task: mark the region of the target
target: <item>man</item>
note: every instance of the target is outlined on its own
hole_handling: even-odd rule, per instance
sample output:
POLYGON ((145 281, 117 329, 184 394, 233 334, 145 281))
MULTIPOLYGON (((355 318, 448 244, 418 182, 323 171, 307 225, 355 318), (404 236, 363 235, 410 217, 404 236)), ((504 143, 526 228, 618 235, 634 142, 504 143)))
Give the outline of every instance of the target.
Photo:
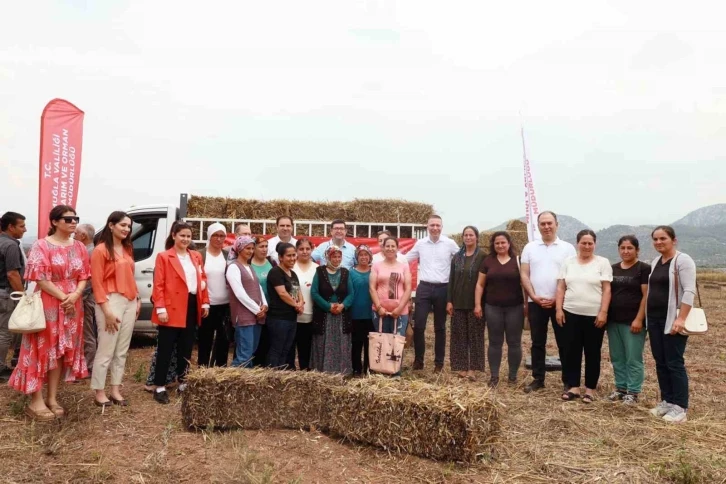
POLYGON ((292 237, 293 227, 294 222, 292 218, 288 216, 279 216, 276 220, 277 235, 268 240, 268 256, 272 258, 275 262, 279 263, 278 256, 276 249, 277 245, 281 242, 289 243, 294 246, 296 244, 297 240, 292 237))
POLYGON ((312 256, 313 260, 320 265, 326 264, 325 253, 332 243, 341 249, 343 255, 342 266, 350 270, 355 264, 355 248, 353 244, 346 242, 346 231, 347 227, 345 221, 341 219, 336 219, 331 222, 331 231, 332 239, 321 244, 313 251, 312 256))
MULTIPOLYGON (((371 264, 373 263, 380 262, 384 260, 383 250, 383 246, 387 238, 392 237, 392 233, 388 230, 380 230, 377 235, 377 240, 379 247, 379 252, 373 255, 371 264)), ((406 256, 399 251, 397 255, 397 261, 405 264, 409 264, 406 256)))
MULTIPOLYGON (((95 320, 95 302, 92 291, 91 280, 89 279, 82 295, 84 308, 84 322, 83 327, 84 349, 84 354, 90 375, 92 371, 97 345, 97 330, 95 320)), ((89 224, 79 224, 76 229, 74 236, 75 240, 79 241, 85 245, 89 256, 89 260, 94 247, 93 241, 95 230, 93 226, 89 224)))
MULTIPOLYGON (((556 309, 555 304, 557 281, 561 266, 565 259, 576 255, 576 251, 572 244, 561 240, 557 236, 558 222, 555 212, 545 211, 538 215, 538 228, 542 238, 528 243, 522 252, 521 259, 521 282, 528 296, 528 316, 530 324, 532 342, 531 353, 533 381, 523 389, 527 393, 545 388, 545 363, 548 323, 551 319, 558 348, 561 363, 564 368, 564 359, 565 351, 561 327, 555 323, 556 309)), ((561 377, 564 385, 564 373, 561 377)))
POLYGON ((236 237, 240 237, 245 236, 251 237, 251 230, 249 226, 245 224, 240 224, 235 227, 235 233, 236 237))
POLYGON ((15 335, 9 332, 8 326, 11 315, 17 303, 9 298, 10 294, 15 291, 24 291, 25 258, 20 245, 20 240, 26 231, 25 217, 19 213, 7 212, 0 217, 0 381, 7 381, 13 371, 7 364, 7 357, 10 348, 15 346, 21 335, 15 335))
POLYGON ((422 370, 424 366, 425 342, 425 331, 429 312, 433 310, 434 316, 435 346, 435 373, 443 371, 445 353, 446 337, 446 315, 447 291, 452 257, 458 252, 459 248, 453 240, 441 234, 443 226, 441 217, 437 215, 430 215, 427 224, 428 236, 417 241, 412 249, 406 256, 408 262, 419 261, 418 272, 418 278, 419 282, 417 286, 414 321, 414 344, 415 358, 413 366, 413 370, 422 370))

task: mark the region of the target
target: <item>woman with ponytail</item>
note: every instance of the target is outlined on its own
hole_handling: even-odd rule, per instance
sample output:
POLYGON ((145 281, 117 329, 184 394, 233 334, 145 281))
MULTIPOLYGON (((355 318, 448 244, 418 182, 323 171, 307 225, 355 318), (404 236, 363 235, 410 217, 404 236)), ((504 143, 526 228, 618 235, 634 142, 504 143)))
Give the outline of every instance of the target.
POLYGON ((466 226, 462 232, 463 243, 458 253, 452 258, 447 293, 447 311, 451 318, 450 351, 451 370, 457 372, 460 377, 475 381, 475 371, 484 371, 485 367, 484 356, 484 320, 474 314, 475 304, 475 293, 478 271, 484 256, 478 245, 479 232, 477 228, 472 226, 466 226))

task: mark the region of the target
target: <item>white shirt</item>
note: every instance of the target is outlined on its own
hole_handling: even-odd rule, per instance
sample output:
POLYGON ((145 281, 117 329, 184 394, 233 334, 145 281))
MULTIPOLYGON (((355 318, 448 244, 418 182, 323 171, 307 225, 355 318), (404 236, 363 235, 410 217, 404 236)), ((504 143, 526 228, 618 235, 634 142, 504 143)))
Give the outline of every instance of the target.
MULTIPOLYGON (((276 235, 276 236, 268 240, 268 251, 267 255, 272 258, 275 262, 279 263, 279 258, 276 249, 277 246, 281 241, 280 237, 276 235)), ((295 238, 291 237, 289 242, 294 246, 296 245, 297 241, 295 238)))
MULTIPOLYGON (((267 302, 264 293, 260 285, 261 304, 259 304, 251 298, 245 290, 241 280, 241 273, 237 264, 231 264, 226 273, 226 279, 230 286, 235 296, 242 304, 246 308, 256 315, 261 311, 261 305, 267 305, 267 302)), ((248 265, 244 267, 252 278, 254 277, 251 269, 248 265)))
POLYGON ((297 275, 304 300, 304 309, 302 314, 298 314, 297 322, 302 323, 308 323, 312 322, 313 306, 313 301, 311 295, 311 290, 312 284, 318 265, 314 263, 311 263, 308 271, 303 271, 296 261, 293 270, 297 275))
POLYGON ((419 240, 415 244, 412 250, 406 254, 407 262, 419 261, 418 272, 418 280, 422 282, 435 283, 448 283, 452 258, 460 249, 453 240, 441 234, 437 242, 433 242, 429 236, 419 240))
POLYGON ((181 256, 177 254, 178 259, 179 259, 185 274, 185 277, 188 290, 190 294, 196 295, 198 290, 197 285, 197 271, 194 266, 189 255, 181 256))
MULTIPOLYGON (((573 245, 556 237, 556 240, 547 246, 543 240, 536 240, 528 243, 521 254, 520 263, 529 265, 530 279, 536 296, 552 299, 556 297, 557 281, 561 267, 565 260, 570 257, 576 256, 576 251, 573 245)), ((532 298, 527 298, 531 302, 532 298)))
POLYGON ((564 279, 567 286, 564 301, 563 308, 570 313, 585 316, 596 316, 600 310, 602 301, 602 281, 612 282, 613 276, 612 268, 607 258, 595 255, 592 260, 586 264, 580 264, 576 255, 565 260, 561 268, 558 279, 564 279))
MULTIPOLYGON (((371 265, 378 262, 382 262, 385 258, 385 257, 382 252, 377 252, 379 253, 374 254, 372 260, 371 265)), ((396 260, 401 263, 408 264, 408 260, 406 256, 400 252, 398 252, 397 255, 396 260)))
POLYGON ((223 253, 214 256, 207 252, 204 266, 207 279, 209 297, 211 305, 221 305, 229 303, 229 295, 225 281, 225 270, 227 265, 223 253))

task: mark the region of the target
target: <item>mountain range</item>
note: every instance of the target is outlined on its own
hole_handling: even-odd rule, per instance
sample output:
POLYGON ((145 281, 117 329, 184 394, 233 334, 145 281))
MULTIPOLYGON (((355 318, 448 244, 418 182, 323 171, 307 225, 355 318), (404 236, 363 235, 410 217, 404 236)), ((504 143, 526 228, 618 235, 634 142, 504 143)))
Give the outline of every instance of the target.
MULTIPOLYGON (((679 250, 691 255, 699 267, 726 267, 726 204, 716 204, 697 209, 671 224, 676 232, 679 250)), ((657 254, 652 245, 650 237, 654 225, 614 225, 597 231, 597 254, 606 257, 614 263, 619 260, 617 244, 620 237, 627 234, 635 234, 640 242, 640 258, 645 261, 652 260, 657 254)), ((577 232, 585 228, 589 228, 587 224, 573 217, 558 214, 559 227, 558 234, 562 239, 575 244, 577 232)), ((501 230, 507 227, 505 223, 490 230, 501 230)))

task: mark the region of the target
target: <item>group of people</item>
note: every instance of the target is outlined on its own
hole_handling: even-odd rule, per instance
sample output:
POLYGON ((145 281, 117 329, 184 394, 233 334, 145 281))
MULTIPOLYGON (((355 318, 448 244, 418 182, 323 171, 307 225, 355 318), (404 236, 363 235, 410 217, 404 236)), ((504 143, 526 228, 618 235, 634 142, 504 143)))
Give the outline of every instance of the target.
MULTIPOLYGON (((432 214, 427 223, 428 233, 405 255, 399 251, 399 242, 388 230, 378 233, 379 253, 347 241, 345 220, 333 220, 330 240, 316 247, 309 238, 292 238, 294 222, 288 215, 277 218, 277 235, 271 239, 253 236, 248 226, 238 225, 232 247, 225 249, 226 228, 217 222, 208 227, 206 248, 193 250, 191 225, 175 222, 154 267, 152 319, 159 331, 146 388, 159 403, 169 403, 167 385, 178 379, 180 392, 186 389, 185 377, 197 338, 199 366, 227 366, 230 344, 234 342, 232 366, 311 370, 359 376, 368 372, 367 333, 378 330, 379 318, 384 331, 405 334, 408 324, 412 290, 411 262, 418 261, 418 283, 414 316, 414 370, 424 369, 426 319, 433 313, 434 335, 434 373, 444 370, 447 315, 451 317, 450 364, 459 377, 475 381, 488 356, 491 387, 498 386, 504 341, 507 345, 508 383, 516 384, 522 357, 521 342, 525 317, 530 321, 533 380, 523 388, 528 393, 544 388, 547 333, 551 320, 562 366, 563 401, 593 402, 599 378, 603 337, 607 330, 616 390, 607 398, 627 404, 637 403, 644 379, 643 349, 648 332, 662 400, 651 412, 669 422, 685 422, 688 405, 688 379, 683 358, 688 337, 681 334, 695 295, 695 265, 691 257, 677 250, 674 229, 660 225, 651 234, 659 256, 651 266, 638 259, 639 241, 634 235, 623 236, 618 244, 621 261, 613 265, 595 253, 597 235, 588 229, 577 234, 577 248, 557 237, 557 216, 548 210, 537 218, 541 238, 527 244, 520 254, 507 231, 493 233, 487 255, 479 248, 479 231, 471 225, 463 229, 461 247, 442 233, 442 218, 432 214), (584 392, 580 371, 585 354, 584 392)), ((0 251, 0 371, 6 371, 7 355, 14 342, 6 324, 14 304, 7 296, 35 280, 45 306, 46 330, 23 336, 17 362, 9 378, 9 386, 32 396, 25 413, 36 419, 58 418, 65 412, 56 399, 59 382, 90 377, 96 405, 128 405, 120 391, 131 334, 140 309, 131 241, 132 220, 125 212, 113 212, 93 246, 93 230, 84 238, 75 209, 61 205, 50 211, 50 234, 34 243, 26 262, 18 243, 25 229, 24 216, 9 211, 1 219, 0 251), (93 310, 92 358, 83 349, 89 338, 84 323, 84 292, 93 310), (110 366, 111 382, 107 393, 106 380, 110 366)))

